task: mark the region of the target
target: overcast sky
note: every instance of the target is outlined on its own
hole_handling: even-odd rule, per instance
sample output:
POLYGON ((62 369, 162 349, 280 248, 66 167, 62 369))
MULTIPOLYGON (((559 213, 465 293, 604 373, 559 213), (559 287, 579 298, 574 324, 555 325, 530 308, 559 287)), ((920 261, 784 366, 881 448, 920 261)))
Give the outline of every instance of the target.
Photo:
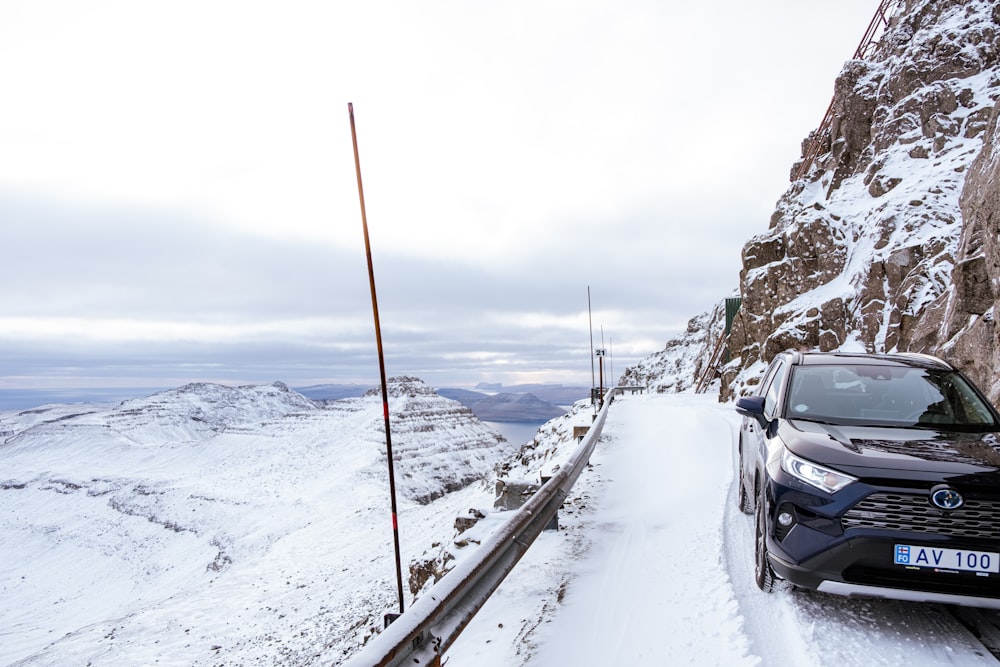
POLYGON ((820 122, 832 95, 834 78, 858 45, 879 0, 718 0, 707 4, 662 0, 352 1, 138 0, 0 0, 0 290, 0 389, 60 387, 170 387, 197 380, 243 383, 378 382, 377 357, 347 103, 354 105, 388 375, 414 375, 437 387, 493 382, 592 382, 587 290, 590 286, 595 343, 610 348, 614 373, 663 347, 666 340, 737 287, 742 243, 765 229, 805 136, 820 122))

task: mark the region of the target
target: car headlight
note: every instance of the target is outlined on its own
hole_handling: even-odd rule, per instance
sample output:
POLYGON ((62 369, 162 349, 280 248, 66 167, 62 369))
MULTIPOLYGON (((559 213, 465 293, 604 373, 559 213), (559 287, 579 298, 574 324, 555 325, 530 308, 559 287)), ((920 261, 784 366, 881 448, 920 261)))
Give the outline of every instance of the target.
POLYGON ((809 461, 800 458, 786 450, 782 458, 782 469, 792 476, 814 487, 831 494, 840 490, 857 480, 856 478, 809 461))

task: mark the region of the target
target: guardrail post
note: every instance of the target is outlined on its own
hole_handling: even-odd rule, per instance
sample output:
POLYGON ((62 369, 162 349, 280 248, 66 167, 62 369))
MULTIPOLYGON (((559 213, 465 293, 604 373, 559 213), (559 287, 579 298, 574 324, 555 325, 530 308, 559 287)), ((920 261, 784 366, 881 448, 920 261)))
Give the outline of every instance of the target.
MULTIPOLYGON (((557 509, 553 514, 550 520, 543 529, 543 531, 559 531, 558 513, 557 509)), ((542 476, 541 479, 542 487, 548 482, 551 477, 549 476, 542 476)))

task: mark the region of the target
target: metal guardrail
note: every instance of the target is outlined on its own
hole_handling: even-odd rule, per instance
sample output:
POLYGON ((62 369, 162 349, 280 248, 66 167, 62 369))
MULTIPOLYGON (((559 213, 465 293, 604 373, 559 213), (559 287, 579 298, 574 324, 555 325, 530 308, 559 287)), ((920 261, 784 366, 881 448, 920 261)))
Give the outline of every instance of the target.
POLYGON ((399 665, 440 666, 442 654, 449 648, 538 536, 554 517, 587 463, 600 436, 610 406, 619 390, 615 388, 607 395, 607 399, 572 457, 520 508, 473 553, 448 573, 391 624, 346 663, 343 667, 393 667, 399 665))

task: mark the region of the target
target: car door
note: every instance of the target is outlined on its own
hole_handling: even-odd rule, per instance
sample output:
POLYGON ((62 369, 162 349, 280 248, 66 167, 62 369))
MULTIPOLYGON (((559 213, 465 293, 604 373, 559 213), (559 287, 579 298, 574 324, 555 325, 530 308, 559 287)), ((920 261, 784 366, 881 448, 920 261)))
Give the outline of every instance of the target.
MULTIPOLYGON (((760 395, 764 397, 763 410, 764 423, 771 424, 778 415, 784 379, 787 372, 788 364, 784 358, 779 357, 773 361, 766 374, 761 387, 760 395)), ((746 443, 754 454, 747 453, 748 460, 746 473, 748 480, 755 480, 755 473, 761 473, 768 456, 768 427, 757 418, 745 419, 744 427, 748 437, 746 443)))

